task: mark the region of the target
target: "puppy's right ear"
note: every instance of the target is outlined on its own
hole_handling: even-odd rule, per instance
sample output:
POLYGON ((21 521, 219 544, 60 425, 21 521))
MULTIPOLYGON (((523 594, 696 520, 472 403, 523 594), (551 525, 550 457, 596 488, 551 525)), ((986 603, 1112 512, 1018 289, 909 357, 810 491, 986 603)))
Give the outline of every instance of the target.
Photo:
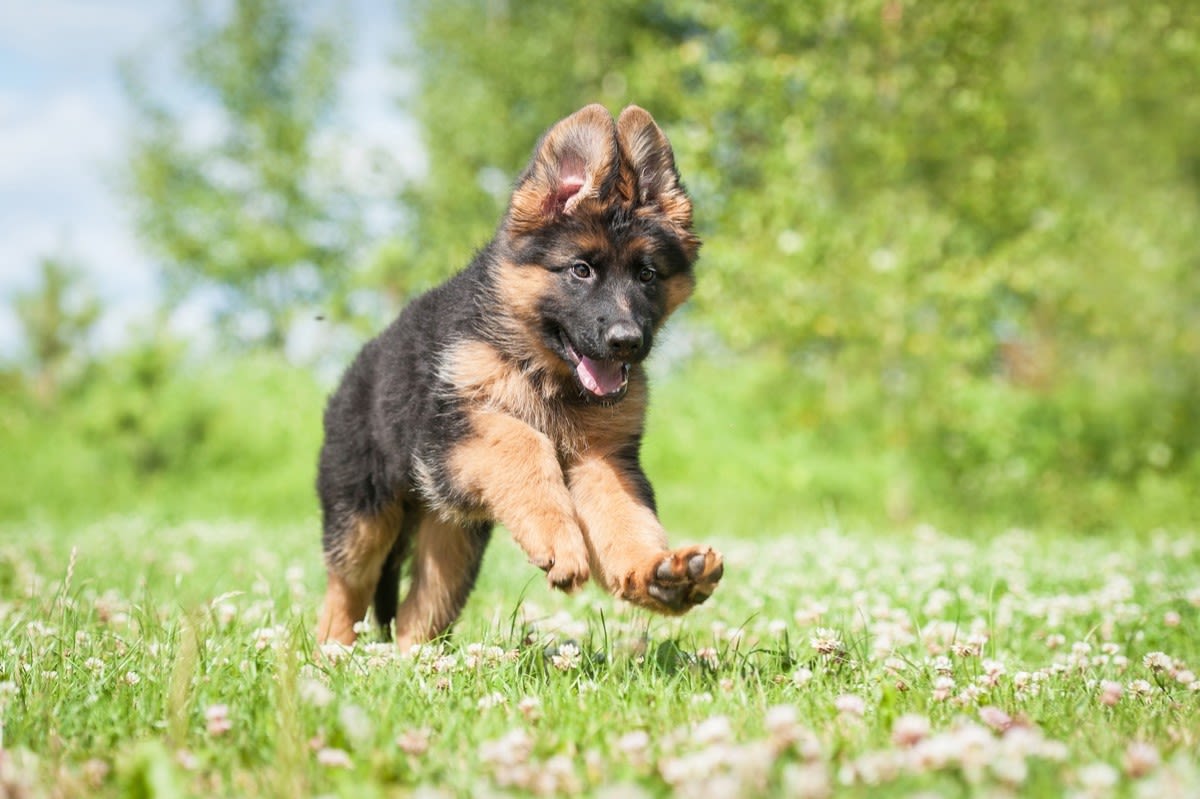
POLYGON ((574 211, 582 200, 606 196, 618 174, 618 148, 615 123, 609 112, 600 104, 591 104, 555 124, 540 140, 530 163, 519 180, 510 203, 508 219, 510 229, 516 233, 527 233, 574 211))

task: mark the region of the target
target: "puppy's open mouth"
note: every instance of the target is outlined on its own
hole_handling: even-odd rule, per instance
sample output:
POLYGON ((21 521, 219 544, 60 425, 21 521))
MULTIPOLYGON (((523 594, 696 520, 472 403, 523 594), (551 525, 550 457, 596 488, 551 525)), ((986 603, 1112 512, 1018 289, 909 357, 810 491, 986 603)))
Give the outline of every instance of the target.
POLYGON ((560 331, 560 337, 565 351, 574 369, 575 377, 584 390, 596 398, 609 401, 619 399, 628 387, 629 363, 613 360, 596 360, 580 354, 575 348, 564 333, 560 331))

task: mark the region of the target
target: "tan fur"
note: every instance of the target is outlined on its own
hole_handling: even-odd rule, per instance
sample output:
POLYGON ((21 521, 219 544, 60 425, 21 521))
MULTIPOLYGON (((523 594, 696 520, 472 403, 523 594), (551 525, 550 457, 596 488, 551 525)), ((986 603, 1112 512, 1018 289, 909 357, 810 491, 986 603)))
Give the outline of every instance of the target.
POLYGON ((466 340, 448 349, 441 366, 441 376, 454 387, 456 394, 482 409, 510 414, 550 438, 557 448, 567 451, 576 445, 580 435, 572 415, 564 413, 556 395, 557 387, 553 381, 545 381, 543 392, 538 391, 527 376, 523 374, 512 361, 504 358, 491 346, 478 340, 466 340))
POLYGON ((610 456, 593 452, 572 464, 567 471, 569 488, 588 547, 593 575, 610 593, 632 603, 661 613, 678 614, 703 601, 712 593, 723 572, 722 556, 707 547, 692 546, 669 550, 666 533, 653 511, 640 500, 630 479, 610 456), (698 574, 692 574, 690 563, 697 556, 704 565, 698 574), (655 595, 654 587, 669 593, 655 595), (671 602, 664 602, 660 597, 671 596, 671 602))
POLYGON ((328 582, 326 596, 318 626, 318 643, 330 640, 349 645, 355 640, 354 624, 363 619, 369 606, 382 565, 399 532, 402 513, 398 507, 390 507, 376 517, 359 517, 346 532, 338 538, 339 547, 327 554, 328 582))
POLYGON ((565 364, 546 347, 540 335, 540 316, 537 306, 538 301, 549 291, 553 275, 538 265, 522 266, 507 263, 497 286, 501 307, 495 318, 496 332, 503 336, 505 350, 511 357, 533 359, 548 372, 565 378, 570 375, 570 367, 565 364))
POLYGON ((357 634, 354 630, 354 625, 363 619, 370 604, 370 592, 352 585, 331 570, 328 576, 327 588, 317 628, 317 640, 319 644, 334 642, 349 646, 356 640, 357 634))
POLYGON ((629 599, 637 598, 629 595, 635 586, 636 574, 643 565, 666 552, 667 535, 653 511, 641 503, 627 477, 604 455, 590 453, 568 467, 568 480, 572 499, 589 547, 591 568, 596 579, 611 593, 629 599))
POLYGON ((411 583, 407 595, 398 609, 395 625, 395 639, 402 651, 407 651, 413 644, 428 641, 444 633, 460 613, 472 588, 483 544, 471 531, 457 524, 440 519, 434 514, 426 514, 417 528, 411 562, 411 583))
POLYGON ((658 325, 659 329, 669 316, 690 297, 694 289, 695 281, 690 274, 678 274, 665 279, 662 284, 665 295, 666 314, 658 325))
POLYGON ((455 447, 448 461, 451 477, 457 488, 489 511, 490 515, 506 526, 533 564, 547 571, 551 584, 568 588, 578 587, 588 579, 588 555, 565 484, 555 445, 548 436, 520 420, 503 412, 479 410, 470 414, 472 437, 455 447))

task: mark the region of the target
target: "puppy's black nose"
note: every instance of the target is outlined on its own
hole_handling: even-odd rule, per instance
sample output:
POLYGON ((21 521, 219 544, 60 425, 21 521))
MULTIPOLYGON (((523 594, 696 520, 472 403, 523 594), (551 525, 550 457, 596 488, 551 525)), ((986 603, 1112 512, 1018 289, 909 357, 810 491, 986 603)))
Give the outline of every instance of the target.
POLYGON ((632 322, 618 322, 608 329, 605 338, 605 342, 612 357, 621 360, 628 360, 638 354, 643 345, 643 336, 641 328, 632 322))

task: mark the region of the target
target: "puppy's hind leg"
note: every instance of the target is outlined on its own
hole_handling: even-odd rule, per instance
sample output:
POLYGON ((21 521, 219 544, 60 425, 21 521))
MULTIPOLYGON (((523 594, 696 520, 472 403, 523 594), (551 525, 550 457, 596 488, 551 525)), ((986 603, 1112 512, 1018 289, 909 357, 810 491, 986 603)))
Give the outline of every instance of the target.
POLYGON ((404 652, 413 645, 428 642, 445 632, 459 616, 477 578, 492 527, 490 522, 471 522, 463 524, 446 521, 427 511, 417 525, 411 561, 411 580, 408 592, 396 615, 396 644, 404 652))
POLYGON ((324 542, 328 581, 325 599, 317 630, 318 644, 333 641, 346 645, 352 644, 356 639, 354 625, 363 619, 378 585, 385 562, 397 541, 404 515, 399 507, 391 506, 374 515, 351 513, 327 518, 324 542))

